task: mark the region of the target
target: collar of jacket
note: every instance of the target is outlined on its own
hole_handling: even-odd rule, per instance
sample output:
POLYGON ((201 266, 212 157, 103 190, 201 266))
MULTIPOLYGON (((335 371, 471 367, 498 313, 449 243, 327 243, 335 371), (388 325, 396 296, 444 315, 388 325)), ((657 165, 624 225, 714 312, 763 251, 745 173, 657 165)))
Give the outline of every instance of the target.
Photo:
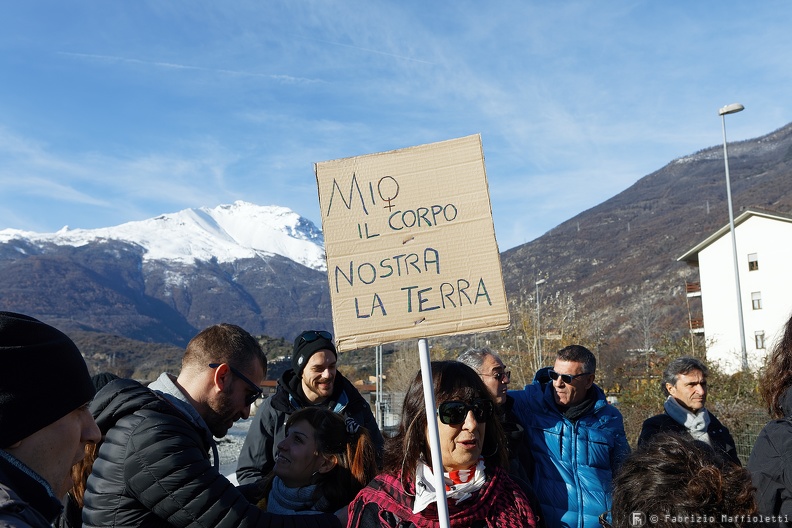
MULTIPOLYGON (((0 482, 11 490, 23 501, 45 518, 48 522, 52 523, 62 511, 63 507, 60 499, 56 498, 49 483, 21 461, 4 450, 0 449, 0 482)), ((18 510, 22 504, 15 500, 15 504, 7 504, 18 510)), ((9 494, 9 502, 14 496, 9 494)))

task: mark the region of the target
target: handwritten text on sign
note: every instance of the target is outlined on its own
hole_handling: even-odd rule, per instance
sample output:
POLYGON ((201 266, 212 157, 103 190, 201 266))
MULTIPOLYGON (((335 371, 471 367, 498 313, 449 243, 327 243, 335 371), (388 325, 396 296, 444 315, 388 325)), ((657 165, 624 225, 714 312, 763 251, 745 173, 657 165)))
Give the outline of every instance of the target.
POLYGON ((320 163, 316 167, 337 344, 343 350, 409 338, 497 329, 508 326, 508 317, 479 136, 471 137, 385 153, 320 163))

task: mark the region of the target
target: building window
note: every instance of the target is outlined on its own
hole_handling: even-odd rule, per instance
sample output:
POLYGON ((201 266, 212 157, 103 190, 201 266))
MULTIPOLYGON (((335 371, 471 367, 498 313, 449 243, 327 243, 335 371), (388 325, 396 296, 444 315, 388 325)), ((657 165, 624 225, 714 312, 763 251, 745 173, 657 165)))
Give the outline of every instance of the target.
POLYGON ((764 331, 756 331, 755 333, 755 337, 756 349, 764 349, 765 347, 765 335, 764 331))
POLYGON ((755 310, 761 310, 762 308, 761 292, 752 292, 751 295, 752 305, 752 309, 755 310))
POLYGON ((758 262, 758 257, 756 253, 753 253, 748 255, 749 272, 750 271, 755 271, 759 269, 758 262))

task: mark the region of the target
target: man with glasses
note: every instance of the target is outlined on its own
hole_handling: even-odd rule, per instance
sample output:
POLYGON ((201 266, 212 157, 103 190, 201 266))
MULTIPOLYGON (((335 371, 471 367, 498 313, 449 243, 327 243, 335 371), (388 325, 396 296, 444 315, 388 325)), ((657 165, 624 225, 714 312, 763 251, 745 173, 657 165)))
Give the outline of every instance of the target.
MULTIPOLYGON (((478 373, 498 407, 497 411, 507 439, 509 459, 509 474, 520 486, 527 496, 535 513, 539 515, 536 495, 530 482, 533 465, 530 451, 524 438, 525 432, 513 411, 514 399, 507 394, 511 372, 507 370, 499 355, 487 347, 469 349, 462 353, 457 359, 471 368, 478 373)), ((545 526, 541 518, 537 521, 537 526, 545 526)))
POLYGON ((377 450, 378 464, 381 459, 384 440, 368 403, 350 381, 336 370, 337 354, 330 332, 310 330, 303 332, 295 338, 292 359, 292 368, 284 372, 278 381, 276 392, 258 408, 239 456, 236 474, 239 484, 251 484, 261 481, 274 466, 278 445, 285 436, 285 423, 289 416, 299 409, 311 406, 322 406, 351 419, 368 430, 377 450))
POLYGON ((598 526, 599 515, 611 508, 611 485, 614 474, 630 450, 626 437, 621 413, 607 401, 604 393, 595 383, 596 359, 590 350, 580 345, 570 345, 558 351, 554 366, 538 371, 532 384, 519 391, 508 391, 515 401, 513 409, 517 418, 526 430, 526 441, 534 461, 531 481, 540 502, 541 514, 547 526, 560 527, 598 526))
POLYGON ((266 358, 258 342, 245 330, 233 324, 216 324, 200 332, 188 343, 178 377, 165 372, 147 388, 132 380, 121 379, 110 382, 99 391, 90 408, 101 431, 105 435, 86 485, 83 512, 84 527, 137 526, 197 526, 230 527, 234 526, 305 527, 339 526, 338 519, 332 515, 290 517, 268 514, 254 505, 264 492, 255 486, 237 488, 219 472, 219 458, 215 438, 223 438, 236 420, 248 418, 251 404, 262 395, 260 384, 266 374, 266 358))

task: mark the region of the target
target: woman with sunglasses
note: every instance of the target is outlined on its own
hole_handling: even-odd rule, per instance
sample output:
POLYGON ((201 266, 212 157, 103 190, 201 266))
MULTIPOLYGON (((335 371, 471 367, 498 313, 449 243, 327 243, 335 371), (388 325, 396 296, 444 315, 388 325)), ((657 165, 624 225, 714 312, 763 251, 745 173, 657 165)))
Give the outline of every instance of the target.
MULTIPOLYGON (((536 521, 527 498, 516 483, 507 474, 508 457, 502 428, 494 412, 495 404, 488 390, 476 372, 468 366, 456 361, 431 362, 434 395, 436 400, 440 446, 446 482, 446 493, 451 528, 512 527, 535 527, 536 521)), ((396 436, 388 440, 385 452, 384 471, 359 493, 349 508, 349 528, 410 527, 439 527, 430 450, 427 435, 427 421, 422 382, 422 373, 418 372, 409 387, 404 400, 401 422, 396 436)))

